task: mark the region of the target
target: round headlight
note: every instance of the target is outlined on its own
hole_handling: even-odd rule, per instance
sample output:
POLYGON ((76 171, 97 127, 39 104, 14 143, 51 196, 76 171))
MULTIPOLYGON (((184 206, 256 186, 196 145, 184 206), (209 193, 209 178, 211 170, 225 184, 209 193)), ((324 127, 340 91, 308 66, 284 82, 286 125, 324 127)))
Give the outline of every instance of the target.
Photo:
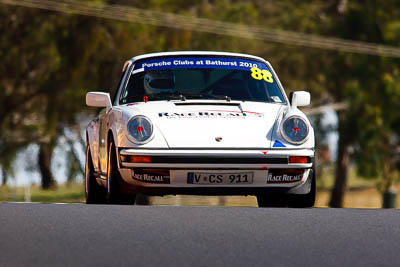
POLYGON ((127 128, 128 128, 128 130, 129 134, 132 139, 133 142, 139 144, 143 144, 149 141, 152 136, 153 132, 153 126, 151 122, 148 118, 144 116, 139 115, 134 117, 129 121, 127 128))
POLYGON ((283 122, 281 130, 282 135, 286 141, 287 141, 294 144, 300 144, 304 142, 308 136, 309 132, 309 128, 308 125, 304 119, 298 116, 291 116, 283 122))

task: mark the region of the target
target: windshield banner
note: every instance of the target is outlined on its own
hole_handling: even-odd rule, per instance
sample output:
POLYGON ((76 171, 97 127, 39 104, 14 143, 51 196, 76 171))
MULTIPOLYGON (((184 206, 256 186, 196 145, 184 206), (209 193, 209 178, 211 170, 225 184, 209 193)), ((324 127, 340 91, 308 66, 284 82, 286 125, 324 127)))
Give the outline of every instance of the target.
POLYGON ((213 68, 228 69, 249 70, 254 67, 261 69, 266 69, 268 70, 267 66, 263 63, 256 61, 249 60, 237 58, 215 57, 173 57, 171 58, 161 58, 148 60, 144 60, 139 62, 135 65, 134 70, 141 71, 155 70, 177 68, 213 68))

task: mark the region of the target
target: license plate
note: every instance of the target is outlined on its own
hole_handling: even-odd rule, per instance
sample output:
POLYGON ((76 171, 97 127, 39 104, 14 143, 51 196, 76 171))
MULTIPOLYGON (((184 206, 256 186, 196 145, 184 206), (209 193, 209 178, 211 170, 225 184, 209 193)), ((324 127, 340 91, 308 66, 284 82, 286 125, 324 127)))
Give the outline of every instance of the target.
POLYGON ((196 184, 219 185, 225 185, 248 184, 253 184, 253 172, 233 173, 207 173, 193 172, 189 172, 187 178, 188 184, 196 184))

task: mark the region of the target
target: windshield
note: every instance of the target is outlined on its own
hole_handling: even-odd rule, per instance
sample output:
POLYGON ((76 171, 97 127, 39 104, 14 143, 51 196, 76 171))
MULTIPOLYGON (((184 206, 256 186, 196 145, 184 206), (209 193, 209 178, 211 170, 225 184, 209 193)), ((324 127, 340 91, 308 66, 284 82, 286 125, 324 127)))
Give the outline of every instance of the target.
POLYGON ((270 69, 262 62, 238 58, 198 57, 169 57, 147 60, 143 60, 136 63, 133 69, 127 86, 121 95, 120 104, 125 104, 135 102, 163 100, 209 99, 217 99, 279 103, 284 103, 285 100, 270 69))

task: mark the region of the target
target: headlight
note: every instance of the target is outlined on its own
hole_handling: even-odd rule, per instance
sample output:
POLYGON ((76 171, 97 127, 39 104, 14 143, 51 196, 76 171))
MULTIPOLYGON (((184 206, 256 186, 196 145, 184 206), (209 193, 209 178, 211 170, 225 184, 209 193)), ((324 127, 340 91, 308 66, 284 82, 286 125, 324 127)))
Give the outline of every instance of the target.
POLYGON ((309 129, 308 125, 304 119, 298 116, 291 116, 283 122, 281 129, 281 133, 285 140, 291 143, 296 144, 302 144, 307 138, 309 133, 309 129))
POLYGON ((153 134, 153 126, 151 122, 148 118, 144 116, 139 115, 134 117, 129 121, 129 122, 127 127, 128 129, 129 134, 133 142, 139 144, 143 144, 149 141, 153 134))

